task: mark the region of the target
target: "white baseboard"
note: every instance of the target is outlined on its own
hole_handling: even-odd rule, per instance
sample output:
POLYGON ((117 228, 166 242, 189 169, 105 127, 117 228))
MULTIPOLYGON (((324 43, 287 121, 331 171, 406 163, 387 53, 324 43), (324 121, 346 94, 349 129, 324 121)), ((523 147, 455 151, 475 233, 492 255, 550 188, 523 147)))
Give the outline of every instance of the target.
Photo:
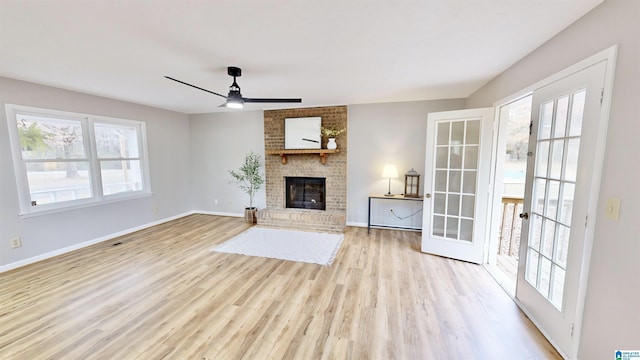
POLYGON ((367 227, 368 225, 367 223, 355 222, 346 222, 347 227, 348 226, 361 227, 367 227))
POLYGON ((6 265, 0 266, 0 273, 15 269, 24 266, 47 259, 66 253, 108 240, 144 229, 170 221, 196 213, 201 213, 194 211, 190 211, 185 213, 180 214, 170 217, 118 232, 87 241, 63 248, 52 251, 32 257, 14 262, 6 265))
POLYGON ((224 212, 208 211, 196 210, 192 212, 194 213, 208 215, 224 216, 233 217, 244 217, 244 213, 230 213, 224 212))

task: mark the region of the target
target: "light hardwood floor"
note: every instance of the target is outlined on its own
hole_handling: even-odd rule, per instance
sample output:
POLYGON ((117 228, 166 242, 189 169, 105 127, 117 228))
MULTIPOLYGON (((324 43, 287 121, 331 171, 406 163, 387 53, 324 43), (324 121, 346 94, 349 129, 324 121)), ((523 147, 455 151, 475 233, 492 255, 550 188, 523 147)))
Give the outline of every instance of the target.
POLYGON ((369 236, 365 228, 346 228, 344 241, 332 267, 212 252, 208 249, 247 229, 243 219, 205 215, 193 215, 5 273, 0 274, 0 359, 403 359, 560 359, 555 351, 481 266, 419 253, 420 233, 373 229, 369 236))

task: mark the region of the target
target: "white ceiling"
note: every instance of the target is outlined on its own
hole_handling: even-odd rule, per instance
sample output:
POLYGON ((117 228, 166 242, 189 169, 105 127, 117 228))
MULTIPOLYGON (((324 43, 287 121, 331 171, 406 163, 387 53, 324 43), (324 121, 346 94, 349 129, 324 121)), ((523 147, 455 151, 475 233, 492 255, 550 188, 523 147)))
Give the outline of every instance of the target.
MULTIPOLYGON (((355 0, 241 1, 169 0, 0 0, 0 76, 8 77, 188 113, 227 111, 217 108, 225 99, 164 79, 168 75, 225 95, 232 80, 225 72, 228 65, 241 66, 244 75, 238 79, 244 97, 303 97, 303 107, 329 105, 371 103, 466 97, 604 0, 430 0, 418 1, 396 0, 374 1, 355 0)), ((278 106, 253 104, 245 109, 274 108, 278 106)))

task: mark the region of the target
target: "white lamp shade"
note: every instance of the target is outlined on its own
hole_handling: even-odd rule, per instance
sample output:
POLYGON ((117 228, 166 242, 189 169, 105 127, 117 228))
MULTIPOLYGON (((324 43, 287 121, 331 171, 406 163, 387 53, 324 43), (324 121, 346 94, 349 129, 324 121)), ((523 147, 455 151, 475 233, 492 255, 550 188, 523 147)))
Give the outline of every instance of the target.
POLYGON ((389 179, 394 178, 399 178, 397 169, 395 165, 385 165, 382 173, 382 177, 385 178, 389 179))

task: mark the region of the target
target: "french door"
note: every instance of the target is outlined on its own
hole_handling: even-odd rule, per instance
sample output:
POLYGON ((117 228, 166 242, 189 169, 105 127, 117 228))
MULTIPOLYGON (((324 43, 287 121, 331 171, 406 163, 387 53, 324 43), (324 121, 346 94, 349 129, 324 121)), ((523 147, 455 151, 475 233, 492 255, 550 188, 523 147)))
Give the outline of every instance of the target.
POLYGON ((482 263, 487 216, 491 149, 491 141, 494 113, 493 108, 485 108, 433 113, 428 114, 426 149, 425 182, 425 194, 423 214, 423 225, 421 250, 424 252, 476 263, 482 263))
POLYGON ((600 176, 593 171, 598 168, 594 161, 598 147, 598 133, 601 110, 601 96, 604 86, 606 66, 606 60, 533 91, 532 119, 526 179, 522 229, 516 297, 522 308, 560 351, 570 358, 575 357, 578 345, 582 308, 580 293, 584 286, 584 276, 588 268, 584 263, 587 234, 587 222, 592 200, 597 202, 597 190, 592 185, 594 180, 600 176))

